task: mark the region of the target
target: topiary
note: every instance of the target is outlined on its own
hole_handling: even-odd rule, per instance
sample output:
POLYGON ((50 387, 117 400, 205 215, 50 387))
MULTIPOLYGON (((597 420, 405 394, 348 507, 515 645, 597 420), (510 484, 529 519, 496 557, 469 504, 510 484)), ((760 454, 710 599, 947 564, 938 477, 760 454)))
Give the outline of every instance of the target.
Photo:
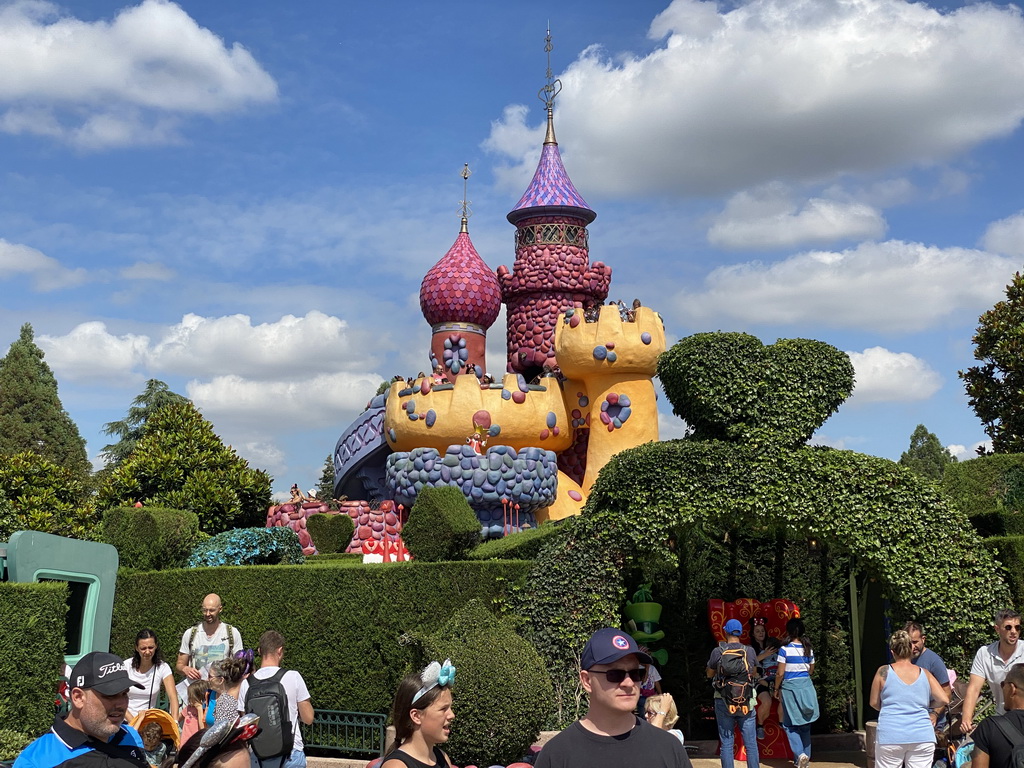
POLYGON ((200 542, 199 521, 194 513, 184 510, 155 507, 118 507, 105 510, 100 528, 100 539, 114 546, 118 550, 120 565, 143 570, 156 570, 181 567, 185 565, 190 554, 200 542))
POLYGON ((553 692, 543 661, 535 649, 506 623, 491 613, 479 599, 473 599, 465 603, 438 634, 421 638, 421 667, 433 660, 451 659, 457 671, 453 694, 458 715, 445 748, 455 764, 506 765, 522 758, 534 742, 549 716, 553 692))
POLYGON ((435 562, 464 559, 469 550, 479 542, 481 525, 460 489, 450 486, 424 488, 419 494, 402 529, 402 539, 412 556, 420 561, 435 562))
POLYGON ((190 567, 237 565, 299 564, 305 562, 297 534, 289 527, 269 528, 250 528, 227 531, 213 536, 196 547, 187 562, 190 567))
POLYGON ((555 540, 566 529, 571 525, 573 518, 568 518, 563 521, 546 523, 537 528, 511 533, 499 539, 492 539, 476 546, 468 554, 468 558, 474 560, 503 559, 534 559, 546 545, 555 540))
POLYGON ((319 554, 332 554, 342 552, 347 548, 352 539, 356 527, 351 517, 344 513, 336 514, 317 513, 310 516, 306 521, 306 528, 319 554))

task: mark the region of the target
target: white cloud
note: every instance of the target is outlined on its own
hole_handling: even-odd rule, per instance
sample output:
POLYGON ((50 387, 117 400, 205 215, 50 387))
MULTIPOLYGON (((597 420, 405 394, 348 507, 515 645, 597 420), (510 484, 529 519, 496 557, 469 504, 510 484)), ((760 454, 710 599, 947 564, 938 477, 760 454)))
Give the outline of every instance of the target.
POLYGON ((862 352, 847 352, 854 367, 856 384, 853 395, 848 402, 852 405, 880 402, 909 402, 929 399, 941 387, 942 379, 925 361, 909 353, 899 353, 877 346, 866 349, 862 352))
POLYGON ((86 149, 177 141, 177 118, 189 114, 216 115, 277 98, 277 84, 244 47, 237 43, 229 45, 211 31, 198 25, 179 5, 165 0, 147 0, 119 11, 112 20, 84 21, 64 14, 55 4, 41 0, 17 0, 0 7, 0 103, 10 106, 0 117, 0 131, 54 136, 86 149))
POLYGON ((138 261, 130 266, 125 268, 120 271, 120 277, 127 280, 136 280, 169 281, 175 277, 175 272, 164 265, 159 263, 138 261))
POLYGON ((1017 266, 1013 260, 977 250, 958 248, 942 248, 895 240, 878 243, 864 243, 842 252, 816 251, 802 253, 772 264, 753 262, 717 268, 706 277, 703 291, 678 293, 673 303, 675 315, 690 327, 704 328, 718 324, 738 323, 743 325, 812 323, 817 326, 908 332, 922 331, 959 312, 979 312, 996 302, 1017 266))
POLYGON ((88 278, 85 269, 69 269, 56 260, 29 246, 13 243, 0 238, 0 281, 19 275, 26 275, 32 278, 35 291, 48 291, 72 287, 82 283, 88 278))
POLYGON ((1024 257, 1024 210, 1008 217, 992 223, 988 227, 982 239, 982 244, 986 249, 1009 256, 1016 257, 1024 257))
POLYGON ((82 323, 63 336, 40 336, 39 341, 51 366, 63 376, 71 378, 116 378, 130 373, 171 374, 196 377, 233 375, 258 380, 273 380, 295 375, 300 377, 303 370, 333 373, 348 370, 365 370, 373 364, 372 356, 382 341, 371 342, 361 333, 353 334, 344 320, 315 310, 302 317, 286 315, 275 322, 254 325, 248 315, 234 315, 209 318, 187 313, 180 323, 167 327, 158 339, 130 333, 116 335, 109 332, 104 322, 97 321, 82 323))
POLYGON ((725 249, 764 249, 791 248, 807 244, 822 245, 839 240, 877 239, 885 234, 887 224, 880 211, 863 203, 813 197, 800 206, 794 201, 792 193, 783 185, 777 182, 736 194, 728 201, 724 210, 714 220, 708 232, 708 239, 711 244, 725 249))
MULTIPOLYGON (((838 0, 828 3, 757 0, 740 4, 676 0, 649 26, 654 51, 611 58, 595 47, 587 48, 559 77, 564 87, 556 106, 557 134, 567 142, 567 166, 579 189, 609 196, 666 192, 687 195, 715 194, 750 187, 775 179, 822 180, 846 172, 878 170, 887 166, 942 161, 989 139, 1013 132, 1024 116, 1024 21, 1017 7, 977 3, 945 13, 924 4, 892 0, 838 0), (577 156, 588 159, 576 167, 570 159, 577 156)), ((528 125, 524 107, 507 108, 485 144, 511 159, 501 178, 514 190, 521 191, 535 168, 539 127, 528 125)))
POLYGON ((952 444, 945 447, 949 453, 960 461, 966 461, 978 457, 977 449, 983 447, 990 451, 992 447, 991 439, 976 442, 968 448, 967 446, 959 444, 952 444))

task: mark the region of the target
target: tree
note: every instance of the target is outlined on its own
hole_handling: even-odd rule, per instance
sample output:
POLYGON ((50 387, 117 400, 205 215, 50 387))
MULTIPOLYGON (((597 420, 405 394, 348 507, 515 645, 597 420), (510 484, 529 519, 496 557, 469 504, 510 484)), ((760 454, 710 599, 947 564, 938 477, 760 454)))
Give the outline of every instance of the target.
POLYGON ((335 499, 334 490, 334 482, 335 478, 334 469, 334 465, 332 456, 328 455, 325 460, 321 476, 317 486, 316 485, 317 498, 324 503, 330 503, 335 499))
POLYGON ((975 345, 974 358, 982 363, 957 373, 964 382, 970 405, 984 425, 985 431, 991 439, 993 453, 1009 453, 1024 452, 1024 278, 1018 271, 1006 289, 1006 299, 981 315, 973 341, 975 345))
POLYGON ((12 343, 7 354, 0 362, 0 453, 10 456, 25 451, 30 451, 61 467, 68 469, 80 480, 85 480, 91 472, 84 441, 75 423, 64 409, 58 395, 57 382, 50 368, 43 360, 44 353, 34 342, 34 333, 31 325, 27 323, 21 327, 19 339, 12 343))
POLYGON ((81 478, 67 468, 58 465, 30 451, 26 451, 10 456, 0 457, 0 541, 7 541, 12 533, 19 530, 32 530, 88 540, 98 521, 93 500, 86 497, 86 490, 81 478))
POLYGON ((929 432, 923 424, 919 424, 911 435, 909 449, 900 456, 899 464, 906 467, 921 477, 937 482, 941 480, 947 466, 958 461, 942 445, 937 436, 933 433, 929 432))
POLYGON ((147 419, 147 426, 132 452, 106 477, 99 491, 100 508, 130 505, 138 500, 149 506, 161 506, 192 511, 198 516, 203 532, 214 534, 233 528, 264 525, 271 498, 271 478, 265 471, 253 469, 214 433, 212 424, 205 420, 192 403, 186 400, 166 406, 147 419))
POLYGON ((117 442, 105 446, 101 454, 106 461, 108 469, 113 469, 123 461, 134 449, 144 430, 148 419, 164 407, 171 404, 187 402, 187 398, 170 390, 167 384, 157 379, 149 379, 146 384, 144 391, 133 400, 126 417, 122 420, 110 422, 104 425, 104 433, 118 438, 117 442))

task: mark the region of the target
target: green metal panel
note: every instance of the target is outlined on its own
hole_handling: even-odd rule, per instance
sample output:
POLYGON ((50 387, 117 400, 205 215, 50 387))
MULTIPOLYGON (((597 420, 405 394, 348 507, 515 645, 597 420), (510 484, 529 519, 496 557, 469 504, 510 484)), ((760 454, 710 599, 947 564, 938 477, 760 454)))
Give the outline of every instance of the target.
POLYGON ((69 586, 69 605, 66 662, 71 665, 88 652, 109 650, 112 613, 118 566, 117 550, 109 544, 76 540, 36 531, 18 531, 12 535, 6 546, 7 580, 16 582, 65 581, 69 586))
POLYGON ((334 750, 346 755, 383 755, 387 716, 383 714, 314 709, 314 722, 310 725, 301 724, 304 743, 306 747, 334 750))

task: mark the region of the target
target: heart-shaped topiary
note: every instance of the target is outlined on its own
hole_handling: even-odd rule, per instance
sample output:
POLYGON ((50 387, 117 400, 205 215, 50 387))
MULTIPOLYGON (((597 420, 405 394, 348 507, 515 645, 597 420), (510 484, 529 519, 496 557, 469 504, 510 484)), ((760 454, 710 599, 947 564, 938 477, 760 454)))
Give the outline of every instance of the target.
POLYGON ((848 356, 839 349, 820 341, 803 339, 781 339, 769 347, 750 334, 717 332, 698 334, 682 339, 659 358, 658 374, 675 413, 687 422, 694 438, 793 446, 805 442, 853 391, 854 371, 848 356))
POLYGON ((329 514, 323 513, 317 513, 309 517, 306 522, 307 529, 319 554, 331 554, 345 551, 351 541, 355 528, 352 518, 344 513, 329 514))

